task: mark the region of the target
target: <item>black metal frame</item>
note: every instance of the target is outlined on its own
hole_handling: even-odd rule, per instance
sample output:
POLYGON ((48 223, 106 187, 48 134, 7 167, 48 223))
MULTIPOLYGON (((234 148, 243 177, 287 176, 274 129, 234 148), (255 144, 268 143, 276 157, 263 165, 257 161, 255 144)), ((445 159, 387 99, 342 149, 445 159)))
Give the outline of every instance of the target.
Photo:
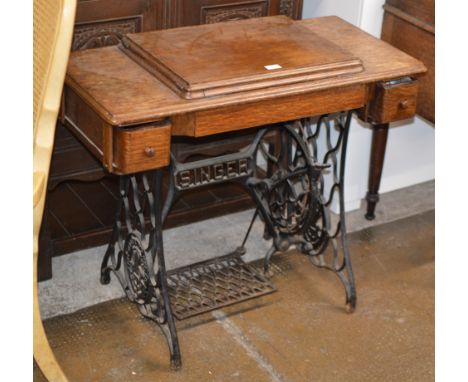
POLYGON ((120 178, 120 201, 117 208, 115 223, 111 240, 102 262, 101 269, 101 284, 108 284, 110 280, 110 272, 114 273, 119 281, 129 300, 137 304, 142 315, 156 322, 161 328, 167 340, 170 352, 171 365, 175 370, 181 367, 181 358, 175 324, 172 314, 168 292, 163 245, 161 213, 160 205, 162 185, 162 170, 156 170, 120 178))
POLYGON ((169 300, 162 239, 162 226, 174 202, 184 191, 215 183, 230 181, 242 184, 252 196, 257 206, 243 242, 236 251, 241 254, 245 253, 245 244, 255 220, 259 215, 265 224, 265 238, 272 238, 272 246, 265 256, 264 271, 268 276, 270 258, 274 253, 287 251, 293 245, 301 252, 309 257, 314 265, 333 271, 343 283, 346 293, 346 306, 349 313, 356 307, 356 293, 347 242, 344 205, 344 180, 347 143, 352 111, 331 115, 320 116, 316 124, 311 118, 268 126, 258 130, 252 144, 238 152, 196 161, 181 163, 171 154, 169 191, 161 211, 162 170, 120 177, 120 200, 111 241, 102 263, 101 272, 101 281, 104 285, 110 282, 110 271, 116 275, 128 298, 137 304, 142 314, 156 322, 161 328, 167 339, 171 355, 171 365, 176 368, 182 366, 175 325, 169 300), (333 225, 329 210, 336 201, 339 207, 339 217, 333 225), (326 177, 332 178, 332 186, 328 191, 326 177), (264 159, 265 170, 260 169, 260 158, 264 159), (332 251, 326 251, 330 245, 332 251))
POLYGON ((324 250, 311 257, 311 261, 315 265, 335 272, 345 287, 346 295, 346 308, 349 313, 353 312, 356 306, 356 291, 347 239, 347 234, 345 214, 344 183, 345 179, 346 157, 349 132, 352 115, 352 111, 337 115, 332 118, 328 115, 321 116, 315 126, 310 118, 300 122, 305 138, 309 145, 312 157, 324 164, 330 166, 330 172, 326 174, 322 172, 319 181, 320 185, 318 198, 324 207, 324 211, 328 216, 328 210, 334 202, 338 203, 339 214, 337 220, 334 224, 327 217, 326 226, 326 235, 331 242, 332 250, 328 257, 324 250), (322 136, 326 147, 324 154, 320 155, 318 142, 322 136), (326 199, 325 180, 327 176, 333 181, 326 199), (333 140, 332 133, 334 129, 338 135, 333 140))

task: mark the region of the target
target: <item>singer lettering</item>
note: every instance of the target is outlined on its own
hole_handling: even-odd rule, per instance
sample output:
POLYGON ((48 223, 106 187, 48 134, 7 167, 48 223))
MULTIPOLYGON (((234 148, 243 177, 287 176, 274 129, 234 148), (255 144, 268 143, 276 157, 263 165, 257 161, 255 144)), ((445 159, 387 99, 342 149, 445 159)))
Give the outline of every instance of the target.
POLYGON ((233 160, 224 162, 211 164, 206 166, 190 169, 182 170, 176 174, 176 187, 180 190, 184 190, 204 185, 247 176, 251 173, 249 161, 246 157, 241 159, 233 160))

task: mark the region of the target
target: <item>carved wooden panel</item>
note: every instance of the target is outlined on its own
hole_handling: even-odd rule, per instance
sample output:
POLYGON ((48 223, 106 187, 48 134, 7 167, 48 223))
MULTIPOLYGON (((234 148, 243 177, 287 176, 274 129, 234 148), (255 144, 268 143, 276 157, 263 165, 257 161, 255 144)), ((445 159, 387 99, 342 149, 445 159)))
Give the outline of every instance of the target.
POLYGON ((235 4, 220 5, 202 6, 201 11, 201 23, 206 24, 229 21, 252 18, 266 16, 268 13, 268 0, 262 1, 254 1, 245 3, 235 4))
POLYGON ((107 21, 107 22, 76 25, 73 39, 72 50, 83 49, 96 48, 110 45, 114 45, 118 43, 124 34, 137 32, 141 31, 141 17, 136 17, 130 19, 107 21))
POLYGON ((278 14, 285 15, 290 17, 294 19, 301 19, 302 15, 302 10, 303 2, 302 0, 271 0, 272 2, 274 1, 276 4, 278 14))
POLYGON ((280 0, 280 8, 279 12, 281 15, 285 15, 291 17, 295 16, 294 15, 294 10, 295 1, 293 0, 280 0))
POLYGON ((80 0, 78 3, 73 42, 72 45, 72 50, 94 48, 117 44, 124 34, 165 28, 164 11, 165 0, 125 0, 124 2, 112 0, 80 0))
POLYGON ((170 8, 171 26, 176 27, 218 22, 265 16, 269 14, 270 0, 182 0, 173 0, 170 4, 170 8))

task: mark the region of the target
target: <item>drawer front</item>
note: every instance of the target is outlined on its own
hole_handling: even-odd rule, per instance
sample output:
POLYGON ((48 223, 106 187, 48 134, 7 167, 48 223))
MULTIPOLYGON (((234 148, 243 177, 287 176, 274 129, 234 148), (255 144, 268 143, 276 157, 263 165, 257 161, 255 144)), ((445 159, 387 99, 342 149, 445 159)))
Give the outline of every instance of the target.
POLYGON ((166 122, 162 124, 131 129, 115 128, 114 132, 113 147, 114 152, 113 161, 114 172, 120 174, 129 174, 169 166, 170 160, 171 126, 166 122))
POLYGON ((416 112, 418 85, 417 80, 406 78, 385 82, 376 84, 374 97, 369 106, 369 115, 373 123, 386 123, 405 119, 413 117, 416 112))
POLYGON ((366 104, 367 87, 363 84, 318 91, 313 91, 306 94, 284 96, 276 98, 206 110, 172 117, 172 135, 177 136, 203 137, 226 132, 244 129, 322 114, 361 108, 366 104))
POLYGON ((415 0, 409 1, 398 0, 390 3, 396 6, 407 12, 400 15, 403 16, 415 16, 416 20, 401 18, 386 6, 386 10, 384 16, 384 22, 382 28, 382 39, 411 56, 423 62, 427 69, 426 74, 418 79, 419 83, 417 113, 430 121, 435 122, 435 56, 434 52, 435 44, 434 13, 434 0, 430 1, 425 1, 415 0), (429 5, 424 12, 424 4, 429 5), (413 24, 417 19, 419 24, 413 24), (410 9, 407 5, 411 5, 410 9))

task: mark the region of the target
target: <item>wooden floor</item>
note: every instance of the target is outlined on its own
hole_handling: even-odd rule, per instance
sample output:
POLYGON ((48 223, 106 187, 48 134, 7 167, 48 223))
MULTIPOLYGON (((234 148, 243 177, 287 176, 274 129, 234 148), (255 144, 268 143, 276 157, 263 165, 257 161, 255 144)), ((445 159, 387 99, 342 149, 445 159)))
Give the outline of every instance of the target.
MULTIPOLYGON (((152 322, 141 318, 135 306, 123 299, 115 300, 83 309, 75 313, 46 320, 44 324, 52 347, 70 381, 198 381, 397 381, 430 381, 434 379, 434 211, 425 213, 350 234, 350 245, 358 294, 357 310, 351 315, 345 313, 343 287, 332 273, 314 267, 306 257, 294 252, 272 258, 283 271, 272 278, 278 292, 185 320, 176 322, 183 358, 183 368, 177 372, 169 370, 169 357, 164 337, 152 322)), ((36 366, 33 379, 38 382, 45 380, 36 366)))

